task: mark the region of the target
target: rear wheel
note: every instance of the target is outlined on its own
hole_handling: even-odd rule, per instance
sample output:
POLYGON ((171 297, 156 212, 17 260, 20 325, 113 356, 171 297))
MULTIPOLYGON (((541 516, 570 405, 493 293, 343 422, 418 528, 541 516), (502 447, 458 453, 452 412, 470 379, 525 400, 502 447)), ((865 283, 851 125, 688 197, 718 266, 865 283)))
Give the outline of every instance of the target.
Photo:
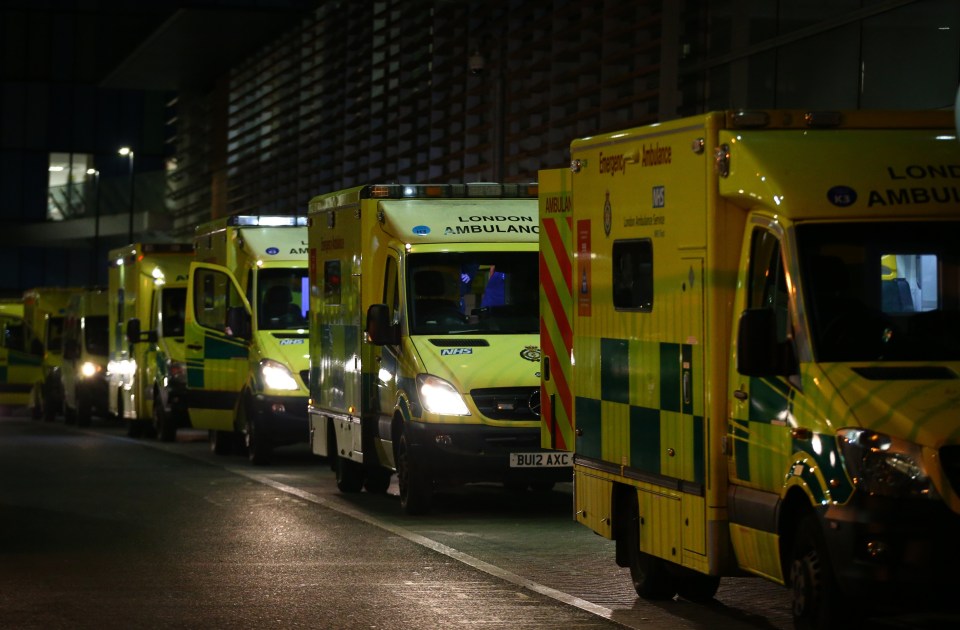
POLYGON ((678 594, 682 597, 688 600, 699 603, 707 602, 713 599, 720 585, 720 577, 696 573, 690 573, 676 578, 676 585, 678 594))
POLYGON ((664 600, 673 598, 678 592, 673 578, 669 572, 666 561, 640 550, 640 529, 643 525, 640 521, 639 509, 635 488, 629 488, 629 496, 625 502, 626 512, 627 540, 630 571, 635 590, 640 597, 652 600, 664 600))
POLYGON ((232 454, 235 441, 235 436, 233 432, 229 431, 210 430, 208 434, 208 438, 211 452, 218 455, 228 455, 232 454))
POLYGON ((402 433, 399 440, 397 450, 397 467, 398 481, 402 508, 410 515, 424 514, 430 511, 432 496, 432 480, 420 470, 416 462, 412 459, 406 434, 402 433))
POLYGON ((337 456, 336 469, 336 482, 338 490, 345 493, 355 493, 360 492, 363 487, 364 481, 364 472, 362 464, 341 456, 337 456))

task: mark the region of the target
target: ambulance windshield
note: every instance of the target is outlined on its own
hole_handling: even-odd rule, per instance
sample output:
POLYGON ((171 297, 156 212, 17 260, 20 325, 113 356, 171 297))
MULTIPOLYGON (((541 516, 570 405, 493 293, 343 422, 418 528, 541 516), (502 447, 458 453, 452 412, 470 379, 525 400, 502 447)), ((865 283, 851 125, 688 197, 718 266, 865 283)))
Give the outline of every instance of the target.
POLYGON ((258 312, 258 329, 263 330, 295 330, 307 328, 307 313, 309 305, 308 280, 308 270, 304 268, 269 268, 260 270, 258 274, 256 308, 258 312))
POLYGON ((522 252, 472 252, 417 254, 407 257, 407 294, 412 334, 522 334, 539 333, 538 297, 539 293, 537 251, 522 252))
POLYGON ((804 225, 796 229, 806 313, 810 321, 817 361, 960 361, 960 234, 960 221, 918 221, 804 225))

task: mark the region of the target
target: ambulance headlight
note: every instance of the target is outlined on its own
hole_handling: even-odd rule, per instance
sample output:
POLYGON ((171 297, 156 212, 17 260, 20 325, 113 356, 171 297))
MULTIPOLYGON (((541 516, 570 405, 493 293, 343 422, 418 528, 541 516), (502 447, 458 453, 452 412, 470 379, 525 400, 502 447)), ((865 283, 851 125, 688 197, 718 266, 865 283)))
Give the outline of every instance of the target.
POLYGON ((115 376, 125 382, 131 380, 137 370, 137 364, 135 360, 129 359, 123 359, 119 360, 113 360, 108 363, 107 370, 109 375, 115 376))
POLYGON ((275 360, 265 359, 260 362, 260 372, 266 389, 285 390, 296 390, 300 387, 288 368, 275 360))
POLYGON ((101 370, 100 366, 94 363, 90 362, 85 362, 80 366, 80 371, 81 375, 85 378, 89 378, 94 376, 101 370))
POLYGON ((423 406, 429 411, 437 414, 448 415, 471 415, 460 393, 447 381, 431 375, 422 374, 417 376, 418 389, 423 406))
POLYGON ((838 433, 838 442, 842 456, 852 480, 858 489, 872 495, 895 497, 937 497, 936 492, 924 464, 921 448, 914 443, 873 431, 858 429, 841 429, 838 433))

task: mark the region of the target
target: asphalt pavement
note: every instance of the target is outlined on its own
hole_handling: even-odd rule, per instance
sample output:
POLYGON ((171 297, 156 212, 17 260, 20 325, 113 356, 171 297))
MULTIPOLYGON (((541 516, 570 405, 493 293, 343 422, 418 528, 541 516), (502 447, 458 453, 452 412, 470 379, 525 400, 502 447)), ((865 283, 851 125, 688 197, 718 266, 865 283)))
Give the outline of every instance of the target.
POLYGON ((448 628, 477 626, 487 628, 611 628, 617 624, 493 576, 381 528, 202 461, 175 457, 159 449, 72 428, 16 418, 0 420, 0 627, 21 629, 96 628, 448 628))

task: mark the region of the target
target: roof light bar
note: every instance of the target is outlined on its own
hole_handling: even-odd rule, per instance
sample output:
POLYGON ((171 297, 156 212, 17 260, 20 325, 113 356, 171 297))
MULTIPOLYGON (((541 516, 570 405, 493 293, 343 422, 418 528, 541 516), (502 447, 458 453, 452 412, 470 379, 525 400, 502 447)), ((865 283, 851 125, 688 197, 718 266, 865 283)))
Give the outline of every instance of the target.
POLYGON ((361 192, 361 198, 402 199, 425 198, 536 198, 538 194, 538 185, 534 183, 468 183, 466 184, 382 184, 366 186, 361 192))
POLYGON ((307 217, 299 215, 234 215, 229 218, 227 223, 231 226, 249 227, 252 226, 273 227, 288 226, 307 226, 307 217))

